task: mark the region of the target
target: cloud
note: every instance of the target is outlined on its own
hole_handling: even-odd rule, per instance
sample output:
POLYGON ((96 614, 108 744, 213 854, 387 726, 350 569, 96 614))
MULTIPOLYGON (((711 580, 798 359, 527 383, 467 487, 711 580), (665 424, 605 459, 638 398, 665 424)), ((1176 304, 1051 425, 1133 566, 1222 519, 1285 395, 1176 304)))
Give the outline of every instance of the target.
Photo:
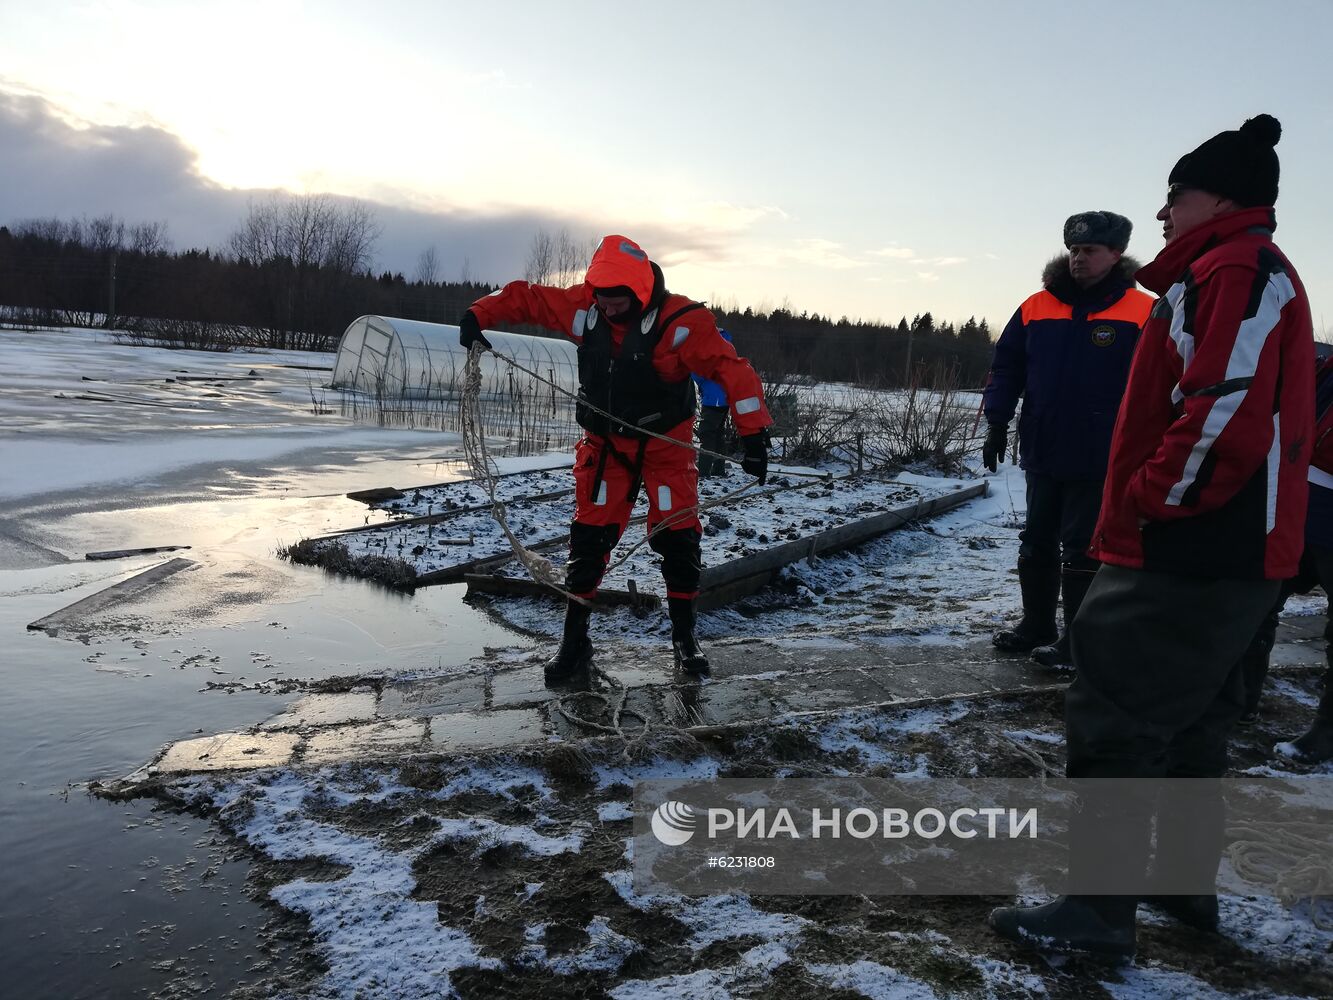
POLYGON ((896 247, 889 247, 868 252, 872 256, 881 257, 889 259, 906 260, 912 260, 916 258, 916 254, 914 250, 908 248, 896 247))
POLYGON ((964 257, 940 257, 931 261, 932 265, 941 267, 957 265, 966 262, 968 258, 964 257))
MULTIPOLYGON (((225 188, 200 173, 198 154, 177 135, 156 126, 109 126, 83 122, 41 95, 18 92, 8 83, 0 89, 0 220, 0 224, 41 217, 77 218, 114 214, 130 222, 166 221, 173 246, 221 248, 246 215, 250 202, 269 199, 273 190, 225 188)), ((598 219, 524 206, 494 206, 478 209, 425 200, 420 194, 385 189, 365 200, 383 229, 376 250, 376 270, 401 271, 411 278, 422 250, 435 246, 443 278, 457 278, 465 265, 475 280, 501 282, 520 275, 536 230, 568 230, 578 240, 590 240, 612 232, 628 232, 665 265, 687 261, 705 263, 727 262, 735 251, 737 234, 765 219, 787 217, 779 208, 715 203, 700 205, 679 223, 598 219)))

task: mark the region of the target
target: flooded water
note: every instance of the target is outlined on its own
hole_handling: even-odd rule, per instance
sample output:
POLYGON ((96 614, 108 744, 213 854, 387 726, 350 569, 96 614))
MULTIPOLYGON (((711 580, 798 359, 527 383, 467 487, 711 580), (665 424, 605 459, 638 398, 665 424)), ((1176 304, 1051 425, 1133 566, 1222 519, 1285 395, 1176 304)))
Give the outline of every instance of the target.
POLYGON ((281 562, 274 550, 305 536, 365 522, 366 508, 341 496, 346 491, 384 485, 410 486, 455 478, 458 466, 402 453, 391 459, 356 449, 286 456, 280 469, 252 463, 200 466, 132 485, 19 500, 0 532, 0 853, 6 872, 0 910, 7 995, 28 997, 193 996, 267 978, 298 956, 259 931, 280 914, 246 886, 250 864, 208 821, 144 801, 114 803, 89 797, 82 782, 125 776, 173 740, 251 726, 280 711, 296 696, 205 689, 206 685, 450 667, 490 646, 527 645, 527 640, 494 624, 462 603, 462 588, 433 588, 408 597, 281 562), (152 565, 180 556, 198 564, 125 604, 74 621, 54 637, 25 626, 152 565), (190 550, 104 563, 82 562, 84 552, 186 544, 190 550))

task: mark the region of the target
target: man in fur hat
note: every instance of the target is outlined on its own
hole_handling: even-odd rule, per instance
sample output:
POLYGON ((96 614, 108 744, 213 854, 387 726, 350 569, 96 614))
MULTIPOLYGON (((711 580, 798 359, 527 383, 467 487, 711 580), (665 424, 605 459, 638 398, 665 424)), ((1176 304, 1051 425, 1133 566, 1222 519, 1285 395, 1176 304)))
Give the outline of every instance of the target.
POLYGON ((1098 565, 1086 552, 1098 514, 1113 428, 1138 337, 1152 305, 1152 297, 1136 289, 1133 276, 1137 263, 1124 255, 1133 227, 1127 218, 1104 210, 1071 215, 1063 229, 1068 253, 1050 260, 1043 275, 1043 290, 1023 301, 997 342, 983 403, 989 428, 982 456, 987 469, 994 472, 1007 451, 1009 425, 1021 396, 1024 401, 1018 424, 1020 463, 1026 474, 1027 514, 1017 561, 1024 617, 1016 626, 999 631, 992 640, 1000 650, 1032 653, 1033 659, 1049 667, 1071 664, 1068 632, 1098 565), (1064 629, 1056 636, 1056 606, 1063 589, 1064 629))

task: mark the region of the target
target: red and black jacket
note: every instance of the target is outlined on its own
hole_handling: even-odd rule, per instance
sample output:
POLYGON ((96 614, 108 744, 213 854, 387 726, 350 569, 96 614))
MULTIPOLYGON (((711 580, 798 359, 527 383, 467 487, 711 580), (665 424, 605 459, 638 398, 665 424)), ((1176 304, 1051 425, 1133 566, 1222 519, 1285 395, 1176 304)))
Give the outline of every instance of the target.
POLYGON ((1294 575, 1301 555, 1313 434, 1314 349, 1309 304, 1299 276, 1272 240, 1275 212, 1270 206, 1228 213, 1177 237, 1135 277, 1159 295, 1139 342, 1116 424, 1100 517, 1090 553, 1104 562, 1155 571, 1233 579, 1282 579, 1294 575))

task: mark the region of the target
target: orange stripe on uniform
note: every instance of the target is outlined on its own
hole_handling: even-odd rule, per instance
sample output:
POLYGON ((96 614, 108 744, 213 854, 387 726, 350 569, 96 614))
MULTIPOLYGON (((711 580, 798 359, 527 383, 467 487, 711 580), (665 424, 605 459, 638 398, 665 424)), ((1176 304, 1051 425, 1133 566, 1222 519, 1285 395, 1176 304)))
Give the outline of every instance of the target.
POLYGON ((1058 319, 1071 319, 1073 314, 1071 306, 1061 301, 1052 293, 1044 290, 1031 296, 1023 302, 1020 308, 1021 321, 1025 325, 1035 321, 1058 319))
POLYGON ((1153 296, 1136 289, 1131 289, 1116 303, 1106 310, 1088 316, 1088 320, 1119 321, 1130 322, 1141 328, 1147 321, 1155 300, 1153 296))

